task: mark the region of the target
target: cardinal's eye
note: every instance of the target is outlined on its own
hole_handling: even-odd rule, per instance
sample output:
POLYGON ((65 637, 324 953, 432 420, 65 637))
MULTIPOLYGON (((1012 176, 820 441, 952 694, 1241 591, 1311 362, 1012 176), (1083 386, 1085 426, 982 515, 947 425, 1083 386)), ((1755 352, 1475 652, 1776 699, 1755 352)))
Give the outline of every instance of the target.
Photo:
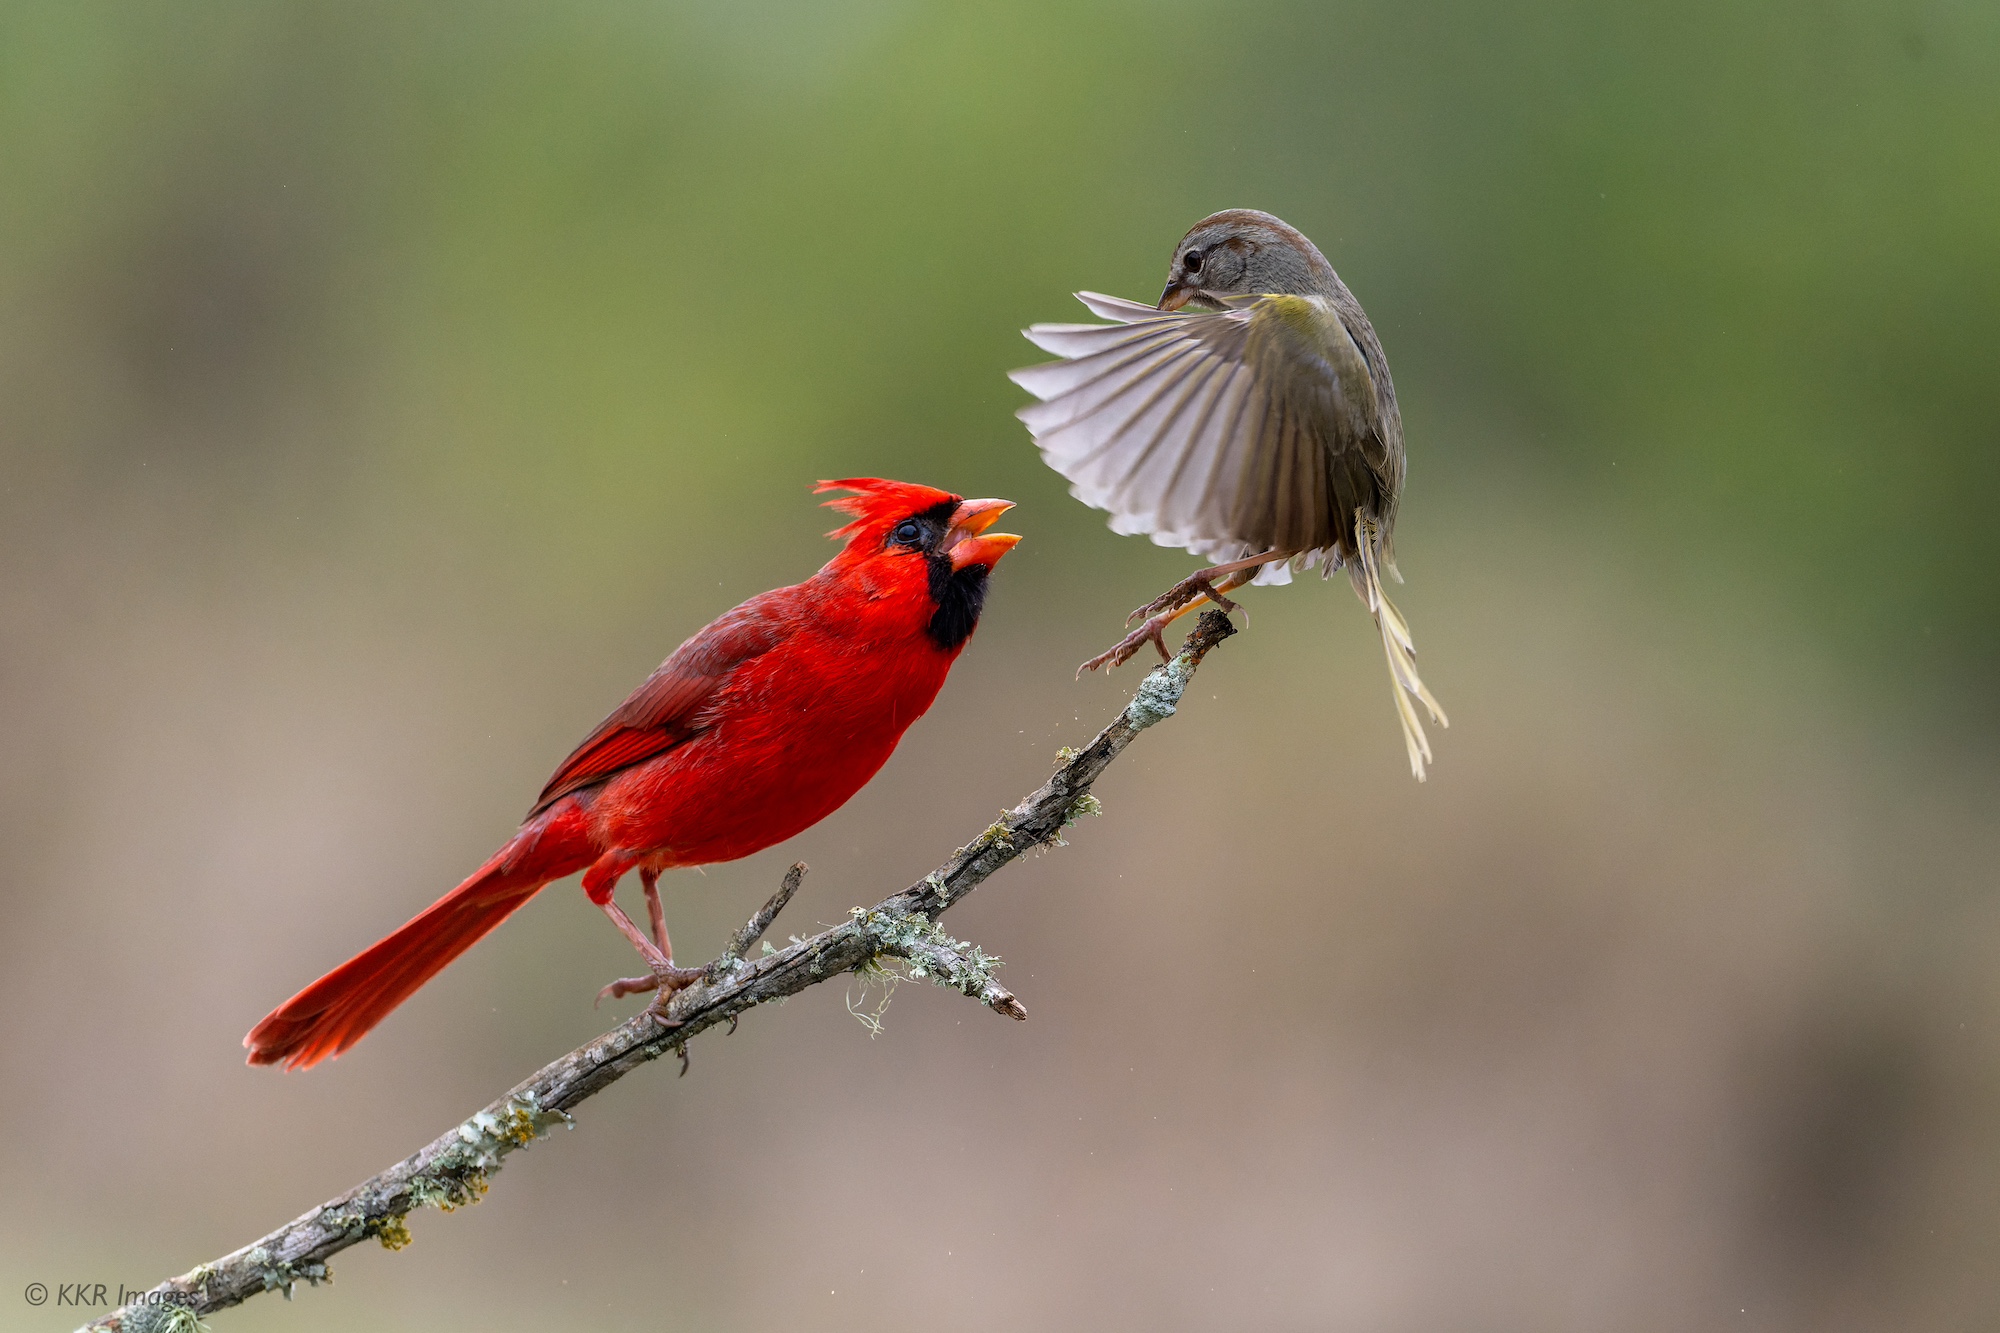
POLYGON ((1186 272, 1191 274, 1200 273, 1203 257, 1200 251, 1190 250, 1183 258, 1183 265, 1186 272))
POLYGON ((911 546, 920 545, 923 535, 922 526, 914 520, 905 520, 896 526, 892 533, 892 539, 895 543, 911 546))

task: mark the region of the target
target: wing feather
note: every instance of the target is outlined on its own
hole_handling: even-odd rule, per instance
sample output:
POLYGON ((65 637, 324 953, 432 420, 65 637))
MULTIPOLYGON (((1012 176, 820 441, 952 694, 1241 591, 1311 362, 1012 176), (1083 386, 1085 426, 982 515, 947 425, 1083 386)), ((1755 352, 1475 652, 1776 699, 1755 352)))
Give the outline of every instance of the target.
MULTIPOLYGON (((1194 461, 1213 458, 1216 451, 1201 446, 1202 435, 1219 404, 1228 399, 1243 378, 1237 368, 1208 357, 1189 374, 1171 412, 1154 433, 1137 465, 1153 473, 1164 467, 1166 473, 1154 483, 1147 531, 1157 534, 1179 535, 1198 522, 1207 479, 1192 483, 1187 472, 1194 461), (1196 409, 1192 420, 1188 416, 1189 408, 1196 409)), ((1146 510, 1148 496, 1133 495, 1134 518, 1146 510)), ((1167 540, 1164 545, 1185 545, 1184 541, 1167 540)))
POLYGON ((1107 430, 1117 434, 1145 406, 1146 398, 1133 399, 1128 396, 1176 368, 1185 369, 1200 353, 1180 339, 1138 349, 1118 349, 1081 360, 1051 363, 1074 372, 1073 384, 1052 400, 1022 409, 1033 415, 1032 429, 1054 433, 1066 427, 1080 427, 1070 433, 1070 448, 1107 430), (1126 401, 1106 419, 1090 422, 1122 399, 1126 401))
POLYGON ((1076 293, 1077 299, 1100 318, 1123 323, 1160 322, 1178 318, 1177 313, 1164 311, 1149 305, 1099 293, 1086 291, 1076 293))
MULTIPOLYGON (((1067 358, 1084 356, 1116 346, 1128 344, 1134 336, 1131 326, 1114 324, 1037 324, 1024 331, 1024 336, 1042 350, 1067 358)), ((1152 331, 1164 337, 1178 336, 1172 328, 1162 329, 1155 326, 1152 331)), ((1031 371, 1044 370, 1048 367, 1033 367, 1031 371)))
POLYGON ((1347 569, 1358 595, 1377 622, 1412 770, 1421 780, 1432 753, 1416 705, 1420 702, 1440 727, 1448 723, 1418 674, 1408 624, 1382 590, 1381 571, 1394 572, 1391 535, 1404 466, 1400 417, 1382 351, 1361 309, 1342 286, 1332 297, 1285 295, 1225 297, 1220 311, 1170 312, 1094 292, 1076 295, 1105 324, 1039 324, 1025 332, 1031 343, 1063 359, 1012 373, 1012 378, 1041 400, 1018 411, 1048 464, 1069 480, 1074 496, 1109 513, 1110 527, 1223 562, 1277 550, 1292 557, 1263 565, 1255 582, 1288 583, 1297 568, 1347 569))
MULTIPOLYGON (((1352 510, 1334 513, 1340 460, 1366 435, 1374 406, 1366 357, 1338 319, 1297 297, 1230 298, 1222 311, 1169 311, 1085 291, 1077 297, 1106 324, 1041 324, 1025 332, 1033 344, 1063 359, 1013 372, 1012 379, 1040 399, 1019 411, 1047 462, 1068 479, 1077 498, 1109 512, 1111 527, 1222 561, 1273 549, 1307 552, 1336 565, 1349 538, 1352 510)), ((1291 567, 1280 563, 1260 572, 1260 582, 1288 582, 1291 567)))
POLYGON ((774 647, 784 635, 786 588, 756 597, 723 615, 685 642, 579 745, 550 778, 529 815, 530 819, 564 796, 688 742, 705 729, 701 710, 738 667, 774 647))

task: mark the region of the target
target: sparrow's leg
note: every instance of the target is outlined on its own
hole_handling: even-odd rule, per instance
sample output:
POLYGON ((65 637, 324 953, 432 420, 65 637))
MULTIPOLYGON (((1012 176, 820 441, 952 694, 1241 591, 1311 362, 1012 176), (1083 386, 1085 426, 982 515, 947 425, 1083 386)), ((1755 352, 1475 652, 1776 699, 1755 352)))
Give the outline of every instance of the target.
POLYGON ((640 978, 621 978, 610 983, 599 992, 598 1001, 646 991, 657 991, 661 1004, 675 992, 702 978, 705 969, 675 967, 657 888, 659 872, 641 869, 640 875, 646 892, 654 938, 649 939, 612 899, 601 905, 613 922, 633 944, 651 969, 652 976, 640 978))
POLYGON ((1128 618, 1128 624, 1137 619, 1190 608, 1205 598, 1229 613, 1237 612, 1241 607, 1220 593, 1244 583, 1265 565, 1290 558, 1294 553, 1274 551, 1219 565, 1194 573, 1151 602, 1135 610, 1128 618))
MULTIPOLYGON (((1164 662, 1172 659, 1164 642, 1163 631, 1176 619, 1196 609, 1202 600, 1212 601, 1226 611, 1236 610, 1235 604, 1221 594, 1250 581, 1264 561, 1260 560, 1249 568, 1233 568, 1213 587, 1204 587, 1202 592, 1174 608, 1153 614, 1111 649, 1080 665, 1077 675, 1104 666, 1116 667, 1125 663, 1146 643, 1153 643, 1164 662)), ((1135 615, 1152 610, 1147 606, 1135 615)), ((1213 569, 1203 574, 1214 574, 1213 569)))

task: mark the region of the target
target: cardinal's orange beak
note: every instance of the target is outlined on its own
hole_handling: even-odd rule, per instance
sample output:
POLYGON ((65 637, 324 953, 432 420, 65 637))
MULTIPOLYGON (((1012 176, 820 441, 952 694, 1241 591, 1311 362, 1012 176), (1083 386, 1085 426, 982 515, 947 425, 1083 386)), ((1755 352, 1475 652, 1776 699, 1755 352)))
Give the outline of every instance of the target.
POLYGON ((978 564, 990 569, 1022 539, 1017 535, 987 532, 988 528, 1005 512, 1014 507, 1013 502, 1000 499, 977 499, 963 501, 952 515, 951 526, 943 546, 954 571, 978 564))

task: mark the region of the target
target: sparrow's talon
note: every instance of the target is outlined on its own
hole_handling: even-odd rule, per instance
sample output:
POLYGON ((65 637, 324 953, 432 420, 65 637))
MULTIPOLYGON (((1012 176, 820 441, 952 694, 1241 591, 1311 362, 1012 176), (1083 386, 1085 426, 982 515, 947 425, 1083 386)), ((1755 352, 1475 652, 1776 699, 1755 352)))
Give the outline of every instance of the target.
POLYGON ((1135 621, 1178 610, 1194 599, 1194 595, 1187 588, 1187 580, 1156 599, 1134 610, 1127 618, 1126 625, 1130 625, 1135 621))
POLYGON ((1213 572, 1204 570, 1188 576, 1152 601, 1134 610, 1127 618, 1127 626, 1144 617, 1165 616, 1170 619, 1199 600, 1206 599, 1231 615, 1242 609, 1239 604, 1225 595, 1215 584, 1213 572))
POLYGON ((1188 581, 1195 584, 1204 596, 1227 614, 1233 614, 1242 609, 1240 605, 1220 592, 1205 575, 1195 575, 1188 581))
POLYGON ((1171 661, 1173 656, 1164 642, 1163 631, 1174 617, 1155 615, 1106 652, 1083 663, 1078 670, 1079 678, 1086 671, 1094 670, 1107 665, 1113 669, 1127 662, 1149 641, 1159 652, 1163 662, 1171 661))
POLYGON ((1102 667, 1109 667, 1114 669, 1129 659, 1130 651, 1126 647, 1126 641, 1122 641, 1111 649, 1088 660, 1079 666, 1077 674, 1079 679, 1085 671, 1094 671, 1102 667))

